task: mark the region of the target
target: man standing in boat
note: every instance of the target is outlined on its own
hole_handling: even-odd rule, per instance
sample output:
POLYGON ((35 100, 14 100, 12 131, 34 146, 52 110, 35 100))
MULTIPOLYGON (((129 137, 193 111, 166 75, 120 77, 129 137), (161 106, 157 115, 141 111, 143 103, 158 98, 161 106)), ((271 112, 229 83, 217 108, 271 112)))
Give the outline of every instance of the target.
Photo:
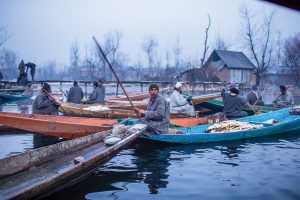
POLYGON ((148 102, 147 109, 145 110, 135 108, 135 111, 143 118, 141 118, 135 123, 145 124, 147 125, 146 130, 144 134, 148 135, 155 134, 163 134, 168 132, 169 125, 170 119, 170 114, 169 105, 165 98, 164 98, 157 93, 159 93, 159 89, 157 85, 155 84, 151 84, 149 88, 150 97, 148 102))
POLYGON ((225 89, 226 88, 222 89, 221 94, 224 105, 224 107, 223 111, 228 119, 244 117, 248 116, 247 112, 243 111, 242 110, 246 104, 246 100, 245 99, 240 97, 239 95, 239 91, 236 86, 235 84, 231 84, 230 87, 230 91, 228 94, 225 90, 225 89))
POLYGON ((78 82, 76 81, 74 81, 73 85, 74 86, 70 88, 67 98, 67 102, 75 103, 80 104, 81 102, 82 97, 83 99, 83 93, 82 88, 78 86, 78 82))
POLYGON ((33 114, 52 115, 58 115, 58 108, 60 104, 53 99, 50 95, 51 95, 51 87, 49 84, 45 83, 43 83, 42 89, 36 97, 33 103, 33 114))
POLYGON ((91 104, 99 103, 100 104, 104 104, 104 98, 102 90, 98 87, 98 83, 96 80, 93 84, 94 89, 92 93, 86 102, 86 103, 91 104))
POLYGON ((254 104, 259 106, 263 106, 264 104, 264 103, 261 98, 261 97, 258 96, 258 87, 255 85, 252 86, 252 91, 248 93, 247 98, 247 99, 249 103, 249 104, 254 105, 254 104))
POLYGON ((294 104, 294 99, 292 94, 290 93, 292 92, 287 91, 287 90, 286 86, 282 85, 280 87, 281 95, 276 98, 273 102, 274 107, 279 108, 285 108, 291 106, 295 105, 294 104))
POLYGON ((185 114, 188 115, 193 116, 195 115, 195 111, 193 106, 189 104, 191 104, 192 99, 190 98, 187 99, 183 97, 182 93, 183 89, 183 85, 181 82, 177 82, 175 86, 174 90, 171 96, 170 97, 170 112, 173 113, 185 114))

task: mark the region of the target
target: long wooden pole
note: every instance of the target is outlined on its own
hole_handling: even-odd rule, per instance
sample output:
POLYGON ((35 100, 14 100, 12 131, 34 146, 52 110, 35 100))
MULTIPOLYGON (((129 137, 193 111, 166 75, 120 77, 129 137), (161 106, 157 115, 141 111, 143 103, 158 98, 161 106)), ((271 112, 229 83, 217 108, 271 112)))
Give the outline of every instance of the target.
MULTIPOLYGON (((114 75, 117 81, 121 87, 123 91, 131 105, 134 110, 135 108, 131 100, 128 95, 119 79, 114 70, 112 66, 108 60, 102 49, 100 45, 94 36, 92 37, 99 51, 110 68, 114 75)), ((137 114, 139 117, 138 113, 137 114)))
POLYGON ((255 106, 259 100, 264 94, 267 88, 265 87, 261 95, 260 96, 253 105, 255 106))
MULTIPOLYGON (((44 88, 43 90, 45 93, 46 91, 46 93, 52 100, 56 102, 56 101, 52 96, 49 92, 48 94, 48 90, 47 92, 44 88)), ((59 108, 60 106, 61 108, 64 112, 68 114, 69 118, 70 117, 72 116, 60 105, 62 104, 59 104, 59 108)))

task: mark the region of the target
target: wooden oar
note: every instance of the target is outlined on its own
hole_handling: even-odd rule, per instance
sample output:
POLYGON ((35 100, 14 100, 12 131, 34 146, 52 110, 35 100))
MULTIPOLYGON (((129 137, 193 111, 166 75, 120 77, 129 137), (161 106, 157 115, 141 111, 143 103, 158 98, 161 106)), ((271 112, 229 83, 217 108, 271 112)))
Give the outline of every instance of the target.
POLYGON ((260 114, 264 113, 263 112, 259 111, 257 111, 248 103, 247 102, 248 107, 253 111, 255 115, 260 114))
MULTIPOLYGON (((48 94, 48 90, 47 92, 44 88, 43 90, 52 100, 56 102, 56 101, 52 96, 49 92, 48 94)), ((62 104, 58 104, 59 108, 60 106, 61 108, 64 112, 68 114, 68 116, 72 116, 60 105, 62 104)))
POLYGON ((67 96, 67 95, 60 87, 59 89, 66 98, 67 96))
MULTIPOLYGON (((128 95, 119 79, 114 70, 112 66, 108 60, 102 49, 100 45, 94 36, 92 37, 95 43, 98 48, 98 49, 102 55, 104 59, 110 68, 114 75, 118 83, 121 87, 123 91, 131 105, 134 111, 135 109, 135 108, 131 100, 128 95)), ((138 113, 136 113, 139 119, 139 117, 140 117, 138 113)))
POLYGON ((265 88, 260 96, 253 105, 255 106, 259 100, 264 94, 264 92, 265 92, 267 88, 265 86, 265 88))

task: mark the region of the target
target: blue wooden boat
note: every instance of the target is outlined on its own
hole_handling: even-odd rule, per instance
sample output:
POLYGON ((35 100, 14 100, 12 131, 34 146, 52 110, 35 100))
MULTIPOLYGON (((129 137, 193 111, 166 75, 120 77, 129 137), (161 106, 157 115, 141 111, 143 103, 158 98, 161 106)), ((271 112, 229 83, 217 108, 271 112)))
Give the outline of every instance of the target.
POLYGON ((4 93, 0 93, 0 98, 6 100, 15 100, 28 99, 32 97, 33 96, 27 96, 20 94, 12 94, 4 93))
POLYGON ((165 134, 148 136, 144 135, 141 137, 153 140, 174 143, 194 143, 215 142, 233 140, 243 139, 247 138, 263 136, 275 134, 296 130, 300 130, 300 115, 291 115, 290 112, 292 108, 288 108, 280 110, 268 112, 263 114, 242 118, 237 120, 247 122, 254 124, 262 124, 265 126, 263 128, 252 130, 235 132, 219 133, 206 133, 206 129, 213 124, 200 125, 192 127, 186 128, 179 127, 175 129, 182 131, 184 134, 165 134), (265 122, 270 119, 274 119, 278 121, 278 123, 271 125, 265 122))

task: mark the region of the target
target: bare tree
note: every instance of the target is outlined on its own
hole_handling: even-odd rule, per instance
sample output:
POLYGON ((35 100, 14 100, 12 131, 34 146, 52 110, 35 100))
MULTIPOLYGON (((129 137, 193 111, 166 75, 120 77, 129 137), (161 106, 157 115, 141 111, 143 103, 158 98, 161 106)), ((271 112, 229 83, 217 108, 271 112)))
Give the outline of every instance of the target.
POLYGON ((0 51, 0 63, 1 69, 5 72, 4 76, 7 78, 12 78, 17 77, 18 72, 17 71, 17 62, 18 58, 17 54, 13 51, 5 49, 4 49, 0 51))
POLYGON ((77 41, 75 41, 71 46, 71 66, 73 78, 76 79, 78 78, 80 73, 79 72, 79 64, 80 60, 79 45, 77 41))
POLYGON ((251 54, 256 66, 256 82, 258 85, 261 84, 261 78, 262 76, 272 64, 273 53, 275 44, 273 37, 273 24, 275 12, 274 11, 268 14, 264 12, 259 12, 263 14, 263 17, 259 14, 252 12, 246 5, 239 10, 244 21, 243 38, 246 44, 247 50, 251 54))
POLYGON ((178 67, 180 64, 180 56, 182 52, 182 48, 180 44, 180 38, 178 38, 177 37, 176 42, 172 50, 173 50, 175 62, 174 61, 175 65, 173 66, 178 67))
POLYGON ((203 55, 201 59, 201 65, 202 69, 204 67, 204 63, 206 58, 207 50, 208 52, 209 46, 207 45, 208 39, 208 34, 211 24, 211 18, 209 14, 208 15, 208 25, 205 31, 205 35, 204 46, 203 55))
POLYGON ((226 43, 224 38, 221 37, 219 32, 215 39, 214 46, 215 49, 222 50, 227 50, 229 49, 231 45, 226 43))
POLYGON ((158 41, 152 36, 147 36, 149 37, 145 38, 142 46, 143 50, 146 54, 148 61, 148 80, 150 80, 152 76, 152 69, 154 61, 156 49, 158 45, 158 41))
POLYGON ((300 85, 300 34, 299 34, 295 36, 287 39, 284 46, 284 61, 285 66, 289 68, 297 85, 300 85))
POLYGON ((7 27, 7 25, 5 26, 0 25, 0 46, 2 46, 6 41, 12 37, 12 34, 8 34, 7 27))

